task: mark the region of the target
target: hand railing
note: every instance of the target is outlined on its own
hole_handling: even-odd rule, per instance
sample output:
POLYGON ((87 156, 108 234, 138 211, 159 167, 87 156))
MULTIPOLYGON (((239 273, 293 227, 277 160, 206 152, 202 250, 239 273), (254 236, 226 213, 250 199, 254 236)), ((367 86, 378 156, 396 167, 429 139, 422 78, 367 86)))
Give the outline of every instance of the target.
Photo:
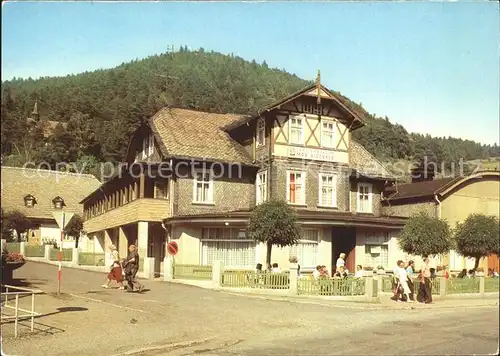
POLYGON ((40 315, 40 313, 35 312, 35 294, 44 293, 40 290, 36 290, 9 285, 3 285, 2 283, 2 288, 6 290, 1 292, 2 300, 2 312, 1 319, 2 325, 6 320, 10 320, 14 319, 14 334, 17 339, 18 335, 18 324, 20 319, 31 318, 31 332, 35 331, 34 330, 34 318, 40 315), (24 309, 19 307, 19 302, 20 296, 28 296, 31 295, 31 310, 24 309), (9 304, 9 296, 14 296, 15 301, 14 305, 9 304), (14 315, 8 315, 4 314, 5 310, 14 310, 14 315), (20 312, 26 313, 21 315, 20 312))

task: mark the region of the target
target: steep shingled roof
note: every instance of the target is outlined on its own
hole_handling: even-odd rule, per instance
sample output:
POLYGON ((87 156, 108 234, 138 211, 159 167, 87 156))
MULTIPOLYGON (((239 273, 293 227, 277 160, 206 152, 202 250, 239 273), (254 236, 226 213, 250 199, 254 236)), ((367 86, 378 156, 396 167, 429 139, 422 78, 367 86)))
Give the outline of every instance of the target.
POLYGON ((79 204, 82 199, 100 186, 102 184, 93 175, 85 174, 69 173, 54 171, 12 167, 1 167, 1 204, 5 212, 12 210, 19 210, 28 217, 53 219, 52 211, 55 211, 52 201, 55 197, 59 196, 64 199, 65 206, 63 211, 82 214, 83 210, 83 206, 79 204), (30 208, 25 206, 23 198, 28 195, 32 195, 36 200, 37 204, 30 208))
POLYGON ((149 122, 152 129, 160 143, 160 148, 164 156, 169 157, 203 159, 221 162, 230 163, 236 162, 245 164, 252 165, 251 157, 247 153, 242 146, 231 138, 228 133, 224 132, 221 127, 229 124, 243 117, 243 115, 233 114, 218 114, 179 108, 163 108, 151 118, 149 122))
POLYGON ((361 145, 355 141, 351 139, 349 147, 349 166, 353 169, 355 169, 357 173, 368 177, 379 178, 395 179, 395 176, 384 167, 383 164, 370 153, 361 145))

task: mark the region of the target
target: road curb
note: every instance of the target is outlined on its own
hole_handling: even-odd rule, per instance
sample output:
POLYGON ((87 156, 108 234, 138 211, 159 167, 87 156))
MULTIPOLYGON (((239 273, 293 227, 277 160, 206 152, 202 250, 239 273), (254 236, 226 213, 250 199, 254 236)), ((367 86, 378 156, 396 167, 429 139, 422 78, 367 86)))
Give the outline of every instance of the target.
POLYGON ((198 340, 194 340, 182 342, 166 344, 162 345, 146 347, 141 348, 113 355, 112 356, 134 355, 150 351, 156 351, 160 350, 169 349, 184 348, 198 345, 203 344, 215 339, 215 337, 210 337, 212 338, 207 338, 198 340))

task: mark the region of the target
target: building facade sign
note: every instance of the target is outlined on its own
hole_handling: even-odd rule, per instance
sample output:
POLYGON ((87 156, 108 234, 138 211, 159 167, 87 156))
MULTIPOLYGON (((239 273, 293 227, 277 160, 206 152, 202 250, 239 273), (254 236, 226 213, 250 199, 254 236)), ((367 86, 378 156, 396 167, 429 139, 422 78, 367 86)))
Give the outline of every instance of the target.
POLYGON ((307 148, 303 147, 288 147, 288 157, 298 158, 302 159, 315 160, 332 162, 336 162, 335 152, 327 150, 307 148))

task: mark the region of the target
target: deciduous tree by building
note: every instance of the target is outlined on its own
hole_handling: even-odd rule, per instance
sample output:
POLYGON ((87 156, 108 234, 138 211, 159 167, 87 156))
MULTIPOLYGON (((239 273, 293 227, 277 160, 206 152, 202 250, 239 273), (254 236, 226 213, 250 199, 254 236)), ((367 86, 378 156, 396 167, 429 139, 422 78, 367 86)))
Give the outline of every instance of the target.
POLYGON ((6 221, 7 228, 16 231, 18 241, 21 242, 21 234, 27 232, 31 227, 31 221, 21 212, 17 210, 13 210, 15 211, 8 212, 4 218, 6 221))
POLYGON ((80 236, 83 231, 83 220, 81 216, 77 214, 72 217, 67 226, 65 227, 64 232, 67 236, 70 236, 75 238, 75 247, 78 248, 78 245, 80 236))
POLYGON ((493 254, 499 254, 500 250, 499 245, 499 221, 497 217, 493 216, 489 216, 482 214, 470 214, 463 223, 458 223, 454 231, 454 242, 456 250, 463 256, 468 257, 475 258, 474 270, 477 269, 481 258, 493 254))
POLYGON ((249 227, 249 233, 252 238, 259 242, 267 243, 267 251, 266 262, 271 264, 271 254, 273 245, 283 247, 297 244, 300 238, 300 230, 298 226, 296 216, 294 211, 286 202, 279 200, 271 200, 258 205, 254 210, 250 218, 249 227))
POLYGON ((405 252, 409 254, 423 256, 428 255, 428 256, 448 253, 451 247, 451 231, 447 222, 443 220, 428 215, 428 214, 421 212, 409 218, 406 223, 399 238, 399 247, 405 252))

